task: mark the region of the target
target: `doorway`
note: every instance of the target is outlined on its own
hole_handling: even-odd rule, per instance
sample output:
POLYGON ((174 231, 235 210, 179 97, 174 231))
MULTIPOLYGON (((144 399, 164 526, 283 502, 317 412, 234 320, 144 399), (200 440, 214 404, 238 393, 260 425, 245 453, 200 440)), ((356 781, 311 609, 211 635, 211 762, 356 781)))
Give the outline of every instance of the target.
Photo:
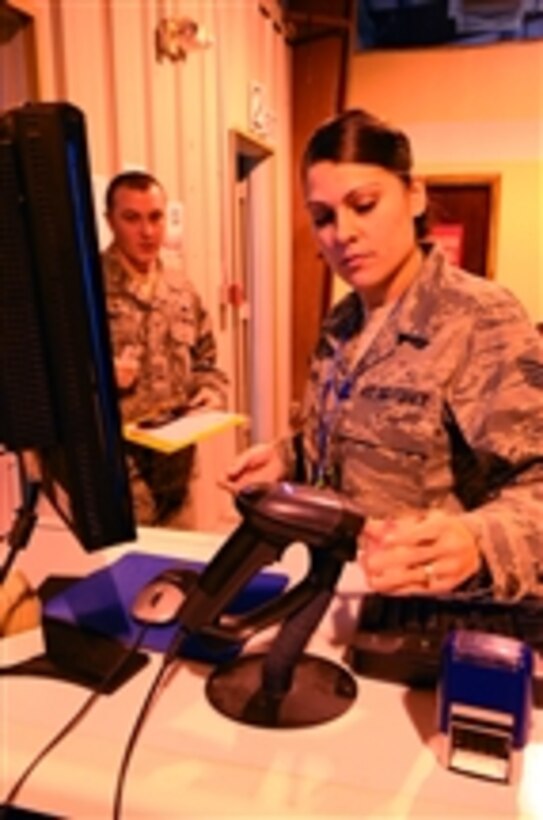
POLYGON ((246 132, 232 129, 228 134, 227 219, 229 268, 222 301, 221 328, 226 331, 225 343, 228 347, 227 368, 231 389, 229 409, 245 415, 249 421, 247 427, 230 428, 221 434, 199 444, 200 473, 199 486, 195 491, 197 527, 208 531, 229 532, 239 523, 239 515, 229 496, 217 488, 215 476, 223 474, 232 463, 235 456, 256 441, 269 440, 274 420, 273 392, 269 387, 273 382, 273 348, 274 306, 272 274, 274 265, 268 226, 261 226, 261 221, 268 219, 272 209, 262 208, 262 201, 272 201, 269 188, 266 160, 274 154, 272 148, 246 132))
POLYGON ((259 246, 255 204, 259 195, 261 163, 272 155, 272 149, 252 135, 235 130, 230 133, 233 203, 232 229, 233 233, 233 259, 231 280, 228 287, 228 300, 231 310, 231 322, 233 357, 232 380, 233 398, 236 411, 246 415, 250 420, 248 426, 236 430, 236 449, 239 453, 252 443, 267 437, 266 415, 271 404, 269 390, 263 389, 268 374, 268 385, 273 383, 273 371, 267 360, 266 330, 273 312, 273 306, 267 297, 268 283, 262 281, 262 250, 259 246))

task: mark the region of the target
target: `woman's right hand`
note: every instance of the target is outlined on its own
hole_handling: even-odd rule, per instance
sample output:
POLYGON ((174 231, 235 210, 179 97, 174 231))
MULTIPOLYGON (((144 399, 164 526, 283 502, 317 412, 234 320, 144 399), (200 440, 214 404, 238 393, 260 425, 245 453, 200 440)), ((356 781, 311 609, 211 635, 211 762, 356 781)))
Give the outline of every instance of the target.
POLYGON ((286 476, 286 467, 281 457, 280 451, 276 443, 266 443, 254 445, 239 455, 226 473, 223 479, 219 481, 220 486, 235 494, 249 483, 268 482, 277 482, 286 476))

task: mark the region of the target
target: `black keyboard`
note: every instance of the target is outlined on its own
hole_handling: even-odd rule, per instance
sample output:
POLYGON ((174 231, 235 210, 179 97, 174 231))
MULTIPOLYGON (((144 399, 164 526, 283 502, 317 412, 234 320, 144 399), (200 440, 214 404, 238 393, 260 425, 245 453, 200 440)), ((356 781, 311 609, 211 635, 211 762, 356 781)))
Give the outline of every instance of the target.
POLYGON ((348 647, 346 660, 356 674, 396 682, 415 687, 433 686, 438 679, 441 650, 444 639, 451 630, 472 629, 517 638, 531 646, 535 654, 534 699, 536 706, 543 706, 543 673, 541 668, 543 657, 543 600, 532 598, 513 603, 503 603, 488 599, 469 600, 465 598, 416 596, 401 597, 367 594, 362 599, 356 632, 348 647))

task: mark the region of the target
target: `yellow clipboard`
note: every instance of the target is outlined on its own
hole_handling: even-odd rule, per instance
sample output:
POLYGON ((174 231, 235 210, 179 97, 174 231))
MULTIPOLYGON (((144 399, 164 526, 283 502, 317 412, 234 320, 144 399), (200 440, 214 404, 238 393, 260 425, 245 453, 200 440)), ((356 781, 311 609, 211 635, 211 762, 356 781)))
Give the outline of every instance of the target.
POLYGON ((249 421, 247 416, 240 414, 223 411, 204 411, 188 414, 159 426, 151 428, 147 426, 142 427, 136 422, 125 424, 123 430, 124 438, 128 441, 168 454, 173 453, 188 446, 232 427, 248 425, 249 421))

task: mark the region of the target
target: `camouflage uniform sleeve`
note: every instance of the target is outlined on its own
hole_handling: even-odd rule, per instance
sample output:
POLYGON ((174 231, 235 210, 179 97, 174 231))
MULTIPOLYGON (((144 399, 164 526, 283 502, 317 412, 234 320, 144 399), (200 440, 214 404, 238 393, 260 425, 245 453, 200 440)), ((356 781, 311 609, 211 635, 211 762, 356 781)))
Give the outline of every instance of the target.
POLYGON ((456 418, 470 446, 501 465, 503 478, 479 507, 461 516, 476 536, 492 578, 493 593, 496 598, 515 599, 527 594, 543 595, 543 345, 520 305, 511 298, 505 296, 492 305, 485 305, 474 327, 466 361, 453 387, 452 404, 456 418))
POLYGON ((228 379, 224 372, 217 366, 217 346, 210 317, 199 296, 196 299, 197 323, 197 330, 192 355, 192 374, 191 387, 193 396, 202 388, 210 390, 217 396, 218 404, 225 409, 227 405, 227 397, 228 379))

